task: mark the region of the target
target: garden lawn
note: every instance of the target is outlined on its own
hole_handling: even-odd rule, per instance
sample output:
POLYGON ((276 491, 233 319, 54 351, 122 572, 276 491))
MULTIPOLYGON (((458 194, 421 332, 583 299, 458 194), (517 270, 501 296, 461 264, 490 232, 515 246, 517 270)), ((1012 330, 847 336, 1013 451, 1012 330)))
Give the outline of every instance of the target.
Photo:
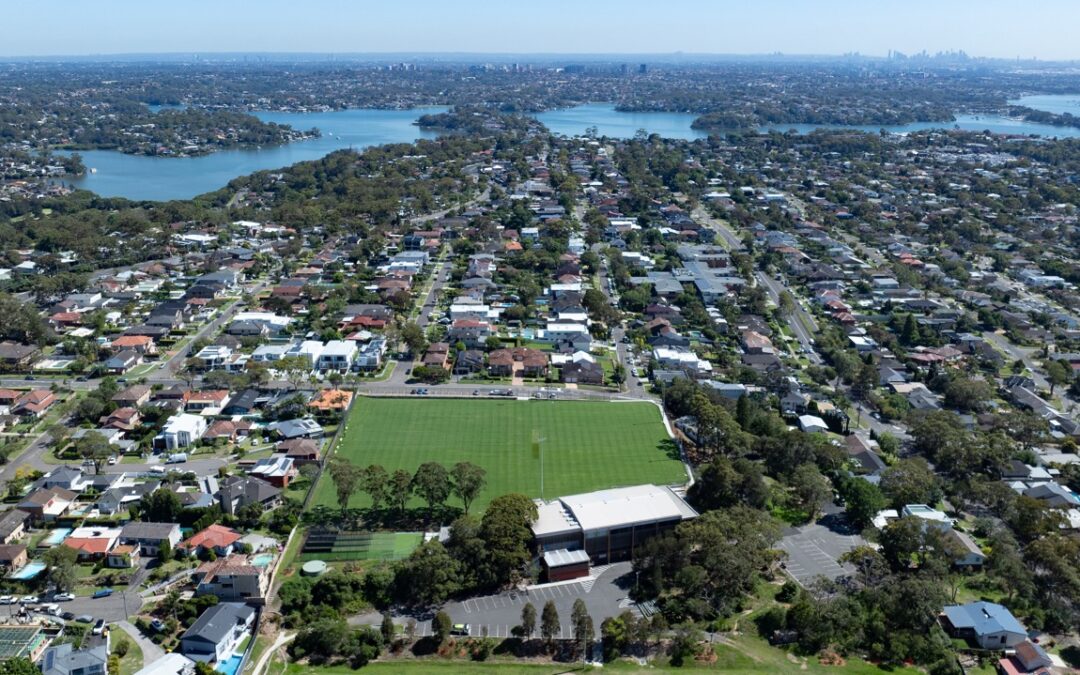
MULTIPOLYGON (((362 398, 355 403, 335 453, 360 467, 378 463, 390 472, 401 468, 413 473, 422 462, 433 461, 449 466, 467 460, 487 470, 487 485, 474 504, 474 510, 482 510, 492 498, 513 491, 540 498, 542 454, 545 499, 608 488, 644 484, 683 484, 687 478, 673 441, 668 437, 657 407, 651 403, 590 401, 430 399, 425 400, 362 398)), ((322 474, 312 504, 336 507, 335 492, 327 471, 322 474)), ((361 492, 350 501, 353 507, 367 507, 371 501, 361 492)), ((415 496, 409 504, 419 507, 424 503, 415 496)), ((448 504, 460 506, 460 502, 452 496, 448 504)))

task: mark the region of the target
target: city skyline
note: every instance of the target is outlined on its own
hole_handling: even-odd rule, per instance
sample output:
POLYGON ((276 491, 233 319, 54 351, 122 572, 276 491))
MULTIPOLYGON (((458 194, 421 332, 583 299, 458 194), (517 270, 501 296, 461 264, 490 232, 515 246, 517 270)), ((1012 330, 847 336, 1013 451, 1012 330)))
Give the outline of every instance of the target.
POLYGON ((974 57, 1062 60, 1080 59, 1080 52, 1068 32, 1080 17, 1080 6, 1059 0, 1042 1, 1038 10, 1018 11, 1014 2, 956 0, 945 5, 924 0, 872 6, 852 0, 824 0, 814 3, 768 0, 749 6, 738 3, 708 3, 674 0, 658 11, 653 2, 601 0, 584 7, 564 0, 556 0, 544 6, 494 6, 481 0, 445 3, 422 0, 405 5, 345 6, 330 0, 316 0, 299 7, 283 0, 224 4, 197 0, 180 5, 158 6, 124 0, 80 6, 49 0, 7 9, 8 25, 20 27, 0 49, 0 58, 151 54, 230 54, 247 53, 493 55, 681 55, 687 57, 729 55, 838 55, 850 53, 885 57, 891 50, 905 53, 963 51, 974 57))

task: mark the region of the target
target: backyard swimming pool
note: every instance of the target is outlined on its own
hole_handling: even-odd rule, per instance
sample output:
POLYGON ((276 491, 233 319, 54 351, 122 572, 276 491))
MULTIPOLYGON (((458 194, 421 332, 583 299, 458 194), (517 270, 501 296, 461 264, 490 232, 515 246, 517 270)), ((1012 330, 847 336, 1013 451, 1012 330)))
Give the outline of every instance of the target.
POLYGON ((255 555, 251 560, 251 564, 256 567, 265 567, 271 564, 275 558, 274 554, 266 553, 255 555))
POLYGON ((242 656, 234 654, 228 659, 218 663, 215 669, 219 672, 223 673, 226 675, 236 675, 242 661, 242 656))

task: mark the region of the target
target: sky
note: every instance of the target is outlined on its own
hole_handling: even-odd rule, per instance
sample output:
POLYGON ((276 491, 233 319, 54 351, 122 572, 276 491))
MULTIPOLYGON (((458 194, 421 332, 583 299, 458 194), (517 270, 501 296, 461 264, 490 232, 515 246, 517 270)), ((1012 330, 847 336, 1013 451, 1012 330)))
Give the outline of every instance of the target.
POLYGON ((852 52, 884 56, 890 49, 903 52, 965 50, 969 55, 1007 58, 1080 59, 1080 40, 1075 39, 1075 27, 1080 24, 1080 0, 764 0, 302 0, 7 0, 4 9, 0 56, 43 56, 154 53, 295 52, 339 53, 408 52, 635 54, 686 52, 702 54, 839 54, 852 52))

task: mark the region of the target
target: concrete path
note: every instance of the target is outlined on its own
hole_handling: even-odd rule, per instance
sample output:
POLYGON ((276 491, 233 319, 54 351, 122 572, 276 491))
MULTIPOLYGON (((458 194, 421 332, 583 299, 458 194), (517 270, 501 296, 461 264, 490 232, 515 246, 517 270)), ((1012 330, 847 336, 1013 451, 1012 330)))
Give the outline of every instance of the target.
POLYGON ((115 625, 119 627, 131 637, 139 646, 142 651, 143 657, 143 667, 153 663, 164 656, 165 653, 163 649, 141 633, 135 626, 126 620, 118 621, 115 625))

